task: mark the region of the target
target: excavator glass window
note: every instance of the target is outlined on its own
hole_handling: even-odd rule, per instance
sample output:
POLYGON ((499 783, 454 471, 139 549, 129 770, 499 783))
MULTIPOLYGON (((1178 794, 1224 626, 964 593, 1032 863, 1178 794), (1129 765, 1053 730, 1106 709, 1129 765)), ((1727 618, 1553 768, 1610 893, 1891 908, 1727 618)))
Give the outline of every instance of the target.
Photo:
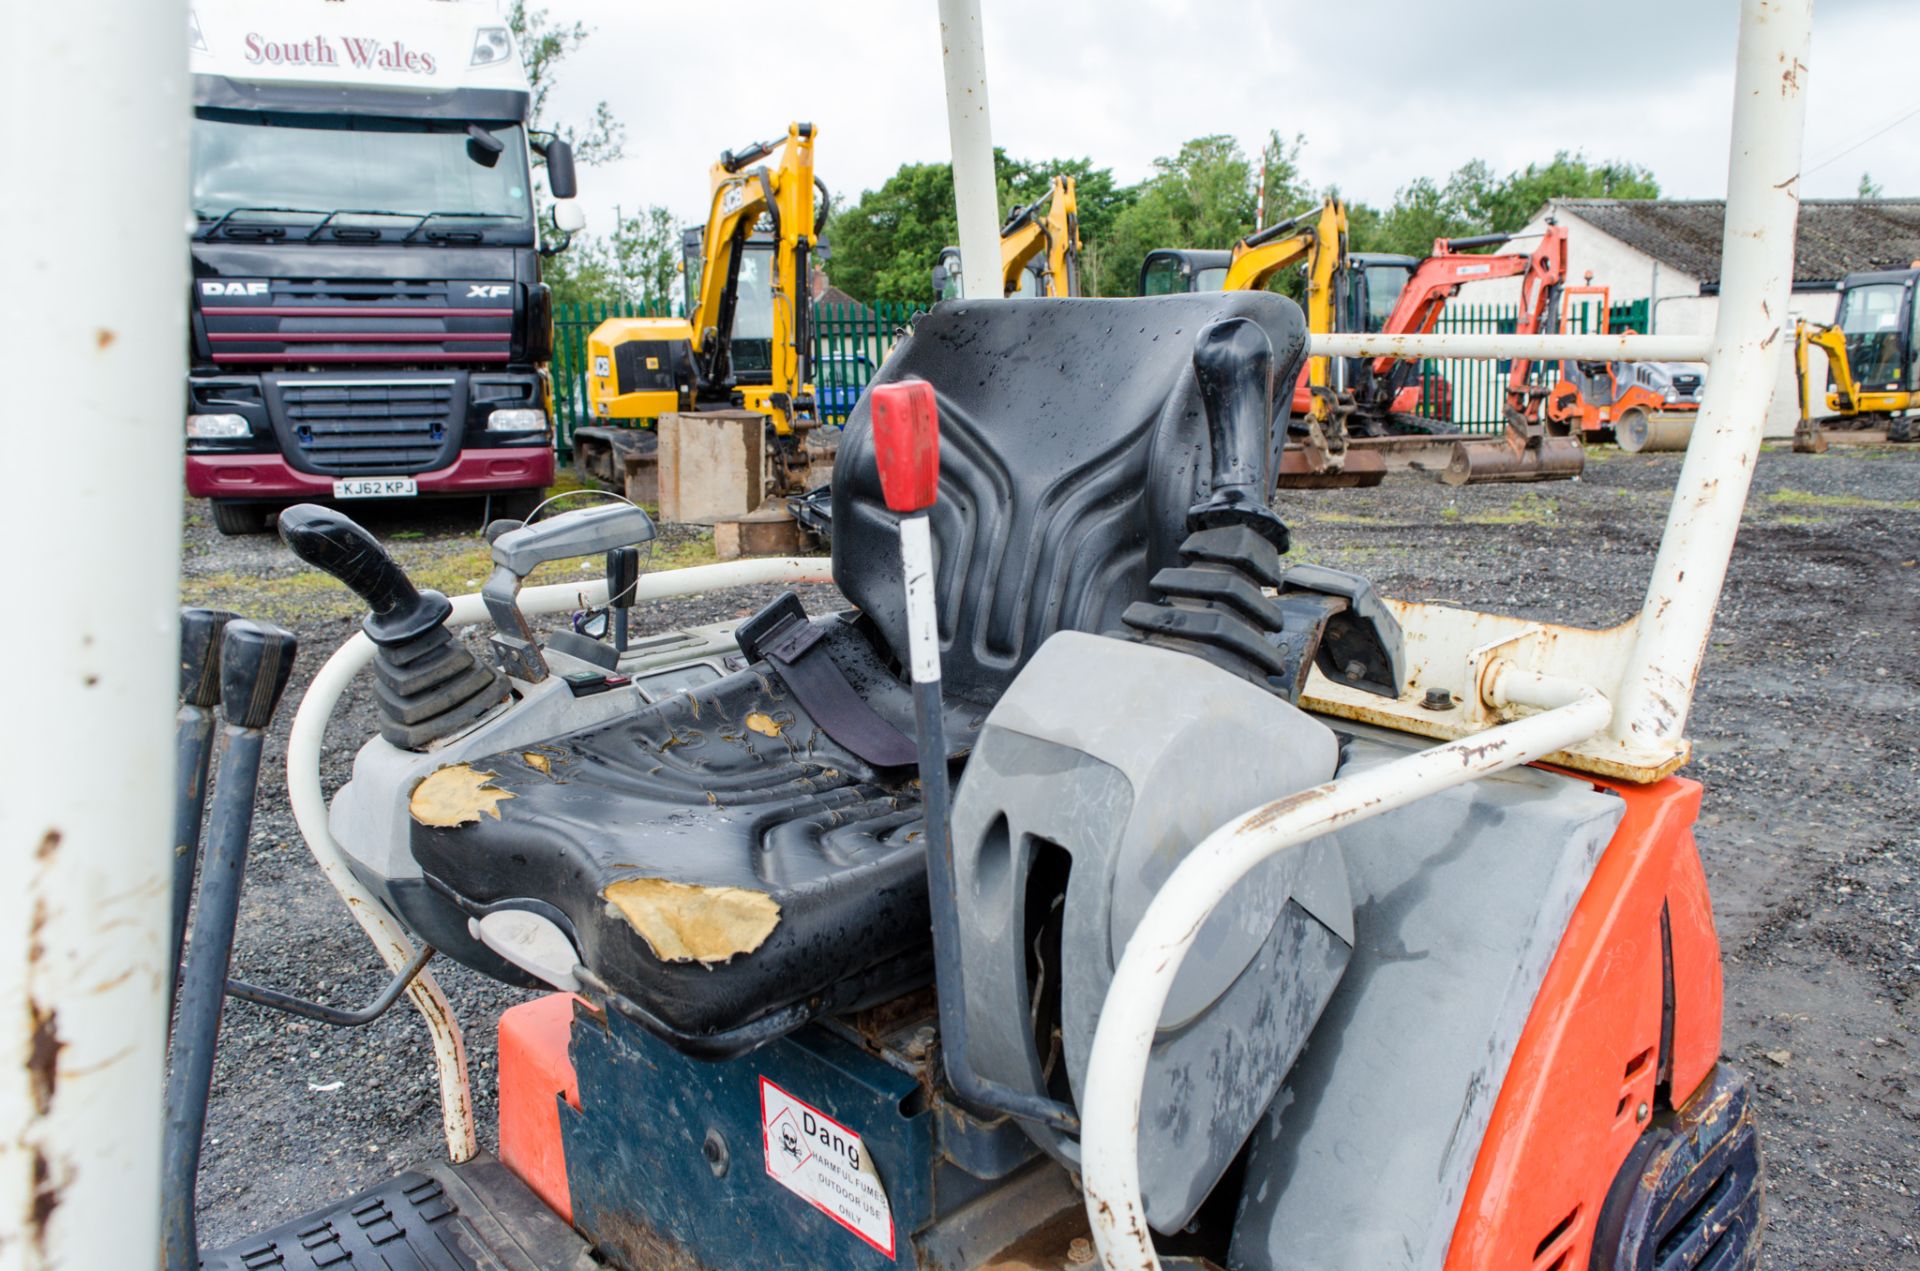
POLYGON ((1396 264, 1368 265, 1364 270, 1365 284, 1365 332, 1376 333, 1382 330, 1412 273, 1411 266, 1396 264))
POLYGON ((1181 261, 1178 257, 1169 254, 1150 257, 1144 266, 1142 280, 1142 294, 1148 296, 1183 294, 1189 290, 1189 282, 1181 261))
POLYGON ((739 265, 737 298, 734 318, 731 349, 733 370, 738 375, 766 377, 771 372, 771 356, 774 331, 774 293, 773 286, 774 252, 772 244, 749 243, 743 249, 739 265))
POLYGON ((1851 287, 1842 294, 1837 321, 1844 335, 1848 363, 1856 381, 1866 388, 1886 385, 1902 380, 1908 355, 1906 333, 1902 323, 1905 288, 1901 283, 1887 282, 1851 287))

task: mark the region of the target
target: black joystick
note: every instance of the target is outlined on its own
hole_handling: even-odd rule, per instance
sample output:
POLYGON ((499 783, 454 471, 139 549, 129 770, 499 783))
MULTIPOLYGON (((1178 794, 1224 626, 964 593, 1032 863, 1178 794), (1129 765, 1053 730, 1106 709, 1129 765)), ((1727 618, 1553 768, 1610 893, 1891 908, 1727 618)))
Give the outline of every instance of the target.
POLYGON ((1320 567, 1283 568, 1279 560, 1289 547, 1288 527, 1268 506, 1274 373, 1272 345, 1262 328, 1244 318, 1231 318, 1208 325, 1197 335, 1193 361, 1212 444, 1212 481, 1207 495, 1191 507, 1179 565, 1158 571, 1150 584, 1158 599, 1131 603, 1121 617, 1134 639, 1201 658, 1297 702, 1314 664, 1335 681, 1389 696, 1398 695, 1402 640, 1396 623, 1362 577, 1320 567))
POLYGON ((1231 318, 1208 324, 1196 338, 1192 362, 1206 417, 1211 447, 1211 487, 1206 497, 1189 509, 1188 528, 1195 531, 1240 526, 1251 530, 1284 554, 1289 548, 1289 529, 1267 503, 1274 476, 1269 470, 1274 409, 1274 356, 1271 342, 1262 328, 1246 318, 1231 318))
POLYGON ((337 510, 303 503, 285 511, 279 517, 279 533, 289 548, 304 561, 340 580, 368 603, 371 611, 361 625, 376 647, 374 666, 383 737, 396 746, 418 750, 475 720, 508 696, 502 675, 479 664, 445 627, 452 603, 439 591, 418 589, 372 535, 337 510))

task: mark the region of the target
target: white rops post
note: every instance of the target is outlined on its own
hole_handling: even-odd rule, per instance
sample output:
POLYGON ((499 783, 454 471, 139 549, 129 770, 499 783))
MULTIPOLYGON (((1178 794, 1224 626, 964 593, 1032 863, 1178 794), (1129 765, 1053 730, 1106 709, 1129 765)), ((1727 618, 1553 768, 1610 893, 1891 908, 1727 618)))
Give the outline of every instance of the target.
POLYGON ((14 594, 40 605, 37 617, 15 608, 4 638, 10 685, 6 792, 0 799, 0 842, 7 884, 1 891, 0 1005, 11 1055, 0 1096, 1 1269, 151 1267, 158 1253, 159 1162, 170 904, 172 779, 183 461, 178 409, 188 339, 185 328, 188 104, 183 2, 156 0, 133 5, 13 5, 5 42, 8 106, 13 118, 58 120, 41 144, 14 145, 16 178, 0 218, 21 292, 34 300, 9 309, 5 342, 28 393, 6 425, 18 453, 36 445, 47 469, 12 484, 6 503, 14 594), (62 464, 62 447, 84 447, 85 460, 62 464))
MULTIPOLYGON (((1100 1014, 1083 1100, 1083 1186, 1088 1217, 1108 1267, 1158 1268, 1141 1197, 1137 1153, 1142 1084, 1163 1004, 1189 946, 1215 905, 1254 866, 1282 849, 1452 785, 1551 755, 1582 766, 1653 779, 1684 762, 1687 748, 1682 732, 1761 440, 1792 271, 1812 0, 1742 0, 1723 254, 1725 285, 1713 342, 1650 336, 1383 337, 1360 335, 1310 336, 1309 352, 1330 355, 1604 357, 1707 360, 1712 371, 1639 619, 1612 630, 1563 640, 1538 625, 1416 604, 1399 609, 1410 639, 1471 695, 1461 730, 1473 735, 1246 814, 1209 835, 1167 880, 1127 944, 1100 1014)), ((948 39, 947 83, 963 249, 969 209, 958 176, 962 170, 991 172, 991 136, 975 125, 973 93, 984 103, 985 67, 960 60, 978 52, 948 39)), ((939 0, 943 31, 978 30, 977 0, 939 0)), ((1336 711, 1343 703, 1322 684, 1306 703, 1336 711)))

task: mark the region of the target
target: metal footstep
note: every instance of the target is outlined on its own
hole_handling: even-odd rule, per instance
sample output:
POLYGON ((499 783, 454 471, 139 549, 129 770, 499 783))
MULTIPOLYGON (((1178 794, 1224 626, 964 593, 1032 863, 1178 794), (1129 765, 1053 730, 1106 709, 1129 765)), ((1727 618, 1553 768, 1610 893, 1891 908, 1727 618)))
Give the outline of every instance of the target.
POLYGON ((323 1268, 405 1267, 428 1271, 586 1271, 600 1267, 585 1242, 499 1161, 484 1153, 467 1163, 411 1170, 334 1205, 242 1239, 200 1258, 202 1271, 318 1271, 323 1268))

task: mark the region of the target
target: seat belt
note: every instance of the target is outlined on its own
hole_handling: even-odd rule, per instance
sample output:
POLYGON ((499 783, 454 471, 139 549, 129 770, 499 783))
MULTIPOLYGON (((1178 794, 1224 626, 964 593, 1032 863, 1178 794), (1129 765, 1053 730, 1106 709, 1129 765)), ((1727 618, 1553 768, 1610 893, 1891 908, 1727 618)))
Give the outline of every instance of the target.
POLYGON ((827 631, 809 621, 796 594, 788 592, 736 629, 736 639, 749 662, 766 661, 807 714, 832 740, 874 768, 913 766, 918 761, 915 742, 873 710, 854 688, 826 650, 827 631))

